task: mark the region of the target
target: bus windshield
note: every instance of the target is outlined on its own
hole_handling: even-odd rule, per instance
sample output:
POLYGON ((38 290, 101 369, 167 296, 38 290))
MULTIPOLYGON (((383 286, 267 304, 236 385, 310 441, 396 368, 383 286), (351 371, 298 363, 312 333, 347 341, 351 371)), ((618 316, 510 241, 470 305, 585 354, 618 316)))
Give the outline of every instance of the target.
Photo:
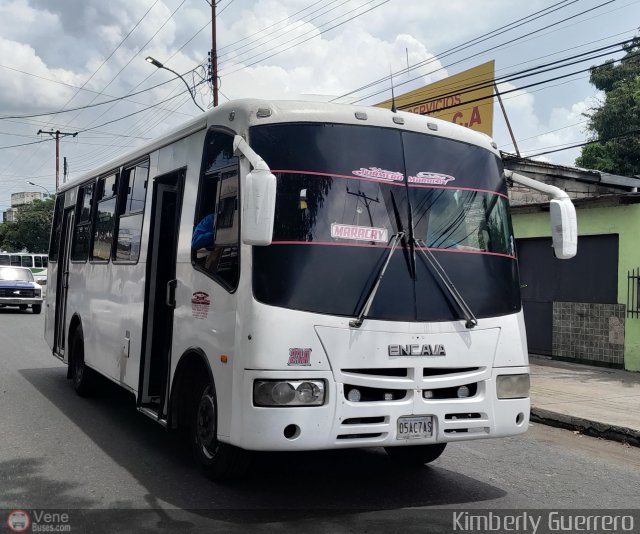
POLYGON ((393 235, 404 233, 403 249, 394 254, 367 317, 387 320, 428 321, 461 319, 460 315, 426 262, 408 246, 407 236, 415 237, 418 248, 425 247, 433 252, 478 318, 516 312, 520 306, 514 244, 501 162, 493 153, 480 147, 432 135, 375 127, 312 123, 261 125, 251 128, 251 145, 265 160, 277 178, 277 204, 272 246, 253 248, 253 293, 260 302, 301 310, 348 316, 354 315, 366 299, 393 235))

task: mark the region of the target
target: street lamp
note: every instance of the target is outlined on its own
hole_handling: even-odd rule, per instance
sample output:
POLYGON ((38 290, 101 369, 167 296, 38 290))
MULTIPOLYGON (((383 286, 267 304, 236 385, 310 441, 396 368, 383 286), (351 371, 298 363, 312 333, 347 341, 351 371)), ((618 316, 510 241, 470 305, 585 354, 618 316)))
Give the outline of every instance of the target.
POLYGON ((51 195, 48 189, 43 186, 30 181, 26 181, 27 184, 34 186, 39 187, 45 190, 47 194, 48 197, 51 197, 51 195))
POLYGON ((194 95, 195 89, 192 92, 192 89, 182 75, 171 69, 163 65, 162 63, 150 56, 146 56, 145 60, 159 69, 169 70, 168 71, 174 74, 182 80, 185 84, 194 103, 201 111, 205 111, 197 102, 194 95))

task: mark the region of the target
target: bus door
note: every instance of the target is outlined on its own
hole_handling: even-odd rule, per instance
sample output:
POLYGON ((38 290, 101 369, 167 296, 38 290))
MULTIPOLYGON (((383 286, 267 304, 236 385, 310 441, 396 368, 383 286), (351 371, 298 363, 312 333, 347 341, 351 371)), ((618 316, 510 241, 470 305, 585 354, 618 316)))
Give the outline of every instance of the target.
POLYGON ((185 174, 185 169, 154 179, 147 264, 143 332, 143 340, 138 405, 144 410, 151 410, 160 420, 165 418, 172 341, 173 321, 175 305, 177 249, 182 198, 182 190, 185 174))
POLYGON ((74 216, 75 208, 70 208, 64 211, 60 243, 59 242, 58 264, 56 276, 55 297, 55 315, 54 352, 68 361, 65 355, 65 346, 66 334, 65 330, 66 320, 66 308, 68 288, 69 272, 69 264, 71 248, 74 216))

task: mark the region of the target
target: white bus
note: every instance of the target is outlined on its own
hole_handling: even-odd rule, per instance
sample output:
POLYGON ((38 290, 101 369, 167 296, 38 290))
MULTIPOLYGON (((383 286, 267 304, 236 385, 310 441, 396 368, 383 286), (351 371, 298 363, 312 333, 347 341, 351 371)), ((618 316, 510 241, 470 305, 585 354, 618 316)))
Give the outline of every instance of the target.
MULTIPOLYGON (((201 468, 214 480, 234 476, 247 467, 248 450, 290 451, 383 446, 391 457, 405 463, 426 463, 439 457, 448 442, 515 435, 526 431, 529 417, 529 366, 505 176, 496 145, 487 137, 460 126, 409 113, 354 106, 313 103, 243 100, 224 104, 151 143, 59 188, 50 248, 45 337, 56 356, 69 364, 68 375, 79 395, 89 394, 97 372, 135 394, 139 410, 169 429, 186 428, 201 468)), ((571 203, 554 189, 551 205, 556 253, 563 258, 575 253, 575 212, 571 203)))
POLYGON ((0 266, 28 267, 31 271, 36 282, 46 290, 48 258, 47 254, 21 253, 9 253, 0 251, 0 266))
POLYGON ((48 264, 48 258, 47 254, 19 253, 9 253, 0 251, 0 266, 17 266, 28 267, 35 274, 46 271, 48 264))

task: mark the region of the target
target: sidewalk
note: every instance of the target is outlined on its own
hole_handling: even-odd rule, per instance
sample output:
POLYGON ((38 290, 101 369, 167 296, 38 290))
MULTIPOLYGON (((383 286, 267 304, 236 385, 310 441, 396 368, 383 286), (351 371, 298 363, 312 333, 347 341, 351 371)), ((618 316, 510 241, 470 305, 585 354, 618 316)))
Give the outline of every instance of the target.
POLYGON ((531 421, 577 430, 589 435, 626 442, 640 447, 640 374, 616 369, 555 361, 531 355, 530 360, 531 384, 531 421))

